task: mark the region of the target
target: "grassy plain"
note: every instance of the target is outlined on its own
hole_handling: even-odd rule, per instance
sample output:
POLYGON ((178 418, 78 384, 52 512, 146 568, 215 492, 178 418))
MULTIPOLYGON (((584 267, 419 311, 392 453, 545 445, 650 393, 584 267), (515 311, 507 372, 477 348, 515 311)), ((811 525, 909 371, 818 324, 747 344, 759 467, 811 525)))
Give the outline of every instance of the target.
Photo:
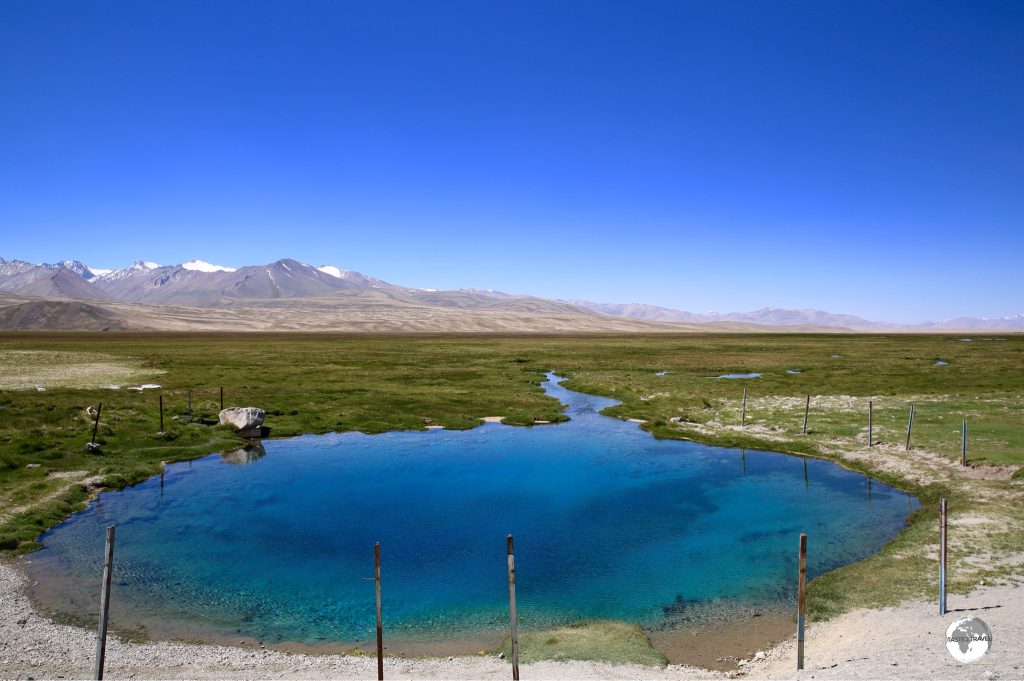
MULTIPOLYGON (((562 420, 560 405, 539 389, 543 372, 553 369, 569 378, 568 387, 622 400, 609 414, 642 420, 653 435, 810 455, 830 459, 917 494, 923 503, 908 529, 878 555, 815 579, 809 590, 810 617, 820 619, 857 606, 879 606, 934 593, 937 499, 946 496, 951 508, 950 589, 963 593, 982 580, 1019 579, 1024 573, 1024 477, 1024 336, 956 336, 714 335, 642 336, 455 336, 94 334, 0 334, 0 548, 10 553, 33 550, 38 533, 84 505, 91 489, 126 485, 158 472, 160 463, 236 448, 242 444, 230 430, 185 422, 188 390, 192 390, 194 415, 215 419, 223 386, 226 405, 257 405, 267 410, 274 437, 328 431, 474 427, 485 416, 504 416, 507 424, 562 420), (103 456, 85 454, 92 424, 86 408, 103 403, 99 435, 103 456), (971 467, 959 467, 961 419, 969 422, 971 467), (867 448, 867 401, 874 403, 875 447, 867 448), (908 409, 916 405, 911 451, 904 451, 908 409), (734 380, 711 377, 731 373, 762 372, 759 378, 734 380), (807 435, 800 434, 807 394, 812 396, 807 435), (741 390, 747 388, 746 424, 740 427, 741 390), (165 430, 159 433, 158 396, 165 401, 165 430), (160 390, 131 391, 126 386, 159 382, 160 390)), ((555 657, 568 653, 546 644, 555 657)))

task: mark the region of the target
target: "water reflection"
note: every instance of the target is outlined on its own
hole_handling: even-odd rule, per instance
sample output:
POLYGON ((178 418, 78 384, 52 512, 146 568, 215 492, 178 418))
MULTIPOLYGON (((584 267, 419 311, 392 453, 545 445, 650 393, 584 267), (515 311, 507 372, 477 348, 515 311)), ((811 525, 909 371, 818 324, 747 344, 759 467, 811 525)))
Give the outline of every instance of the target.
POLYGON ((262 443, 253 443, 246 446, 229 452, 220 453, 220 459, 225 463, 233 465, 243 465, 252 463, 262 458, 266 455, 266 449, 262 443))

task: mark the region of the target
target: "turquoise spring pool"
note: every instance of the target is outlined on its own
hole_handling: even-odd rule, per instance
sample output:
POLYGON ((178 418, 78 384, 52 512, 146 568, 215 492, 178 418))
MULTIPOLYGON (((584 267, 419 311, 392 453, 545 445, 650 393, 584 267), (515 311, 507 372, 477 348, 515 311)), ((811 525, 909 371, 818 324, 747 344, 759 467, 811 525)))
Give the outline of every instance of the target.
POLYGON ((49 608, 84 616, 96 613, 105 525, 118 526, 111 614, 113 627, 145 626, 159 637, 228 637, 311 644, 368 641, 374 636, 373 544, 381 541, 385 636, 442 640, 507 626, 506 534, 515 534, 520 628, 532 629, 590 618, 621 619, 655 630, 689 614, 745 606, 789 609, 794 602, 798 534, 809 534, 809 577, 873 554, 901 530, 918 503, 913 497, 827 462, 762 451, 744 451, 654 438, 634 424, 598 414, 613 400, 568 391, 553 378, 544 384, 547 393, 566 404, 570 422, 529 428, 485 424, 473 430, 334 434, 265 441, 263 451, 212 456, 167 466, 164 475, 120 491, 103 493, 88 509, 42 535, 43 549, 29 557, 38 600, 49 608))

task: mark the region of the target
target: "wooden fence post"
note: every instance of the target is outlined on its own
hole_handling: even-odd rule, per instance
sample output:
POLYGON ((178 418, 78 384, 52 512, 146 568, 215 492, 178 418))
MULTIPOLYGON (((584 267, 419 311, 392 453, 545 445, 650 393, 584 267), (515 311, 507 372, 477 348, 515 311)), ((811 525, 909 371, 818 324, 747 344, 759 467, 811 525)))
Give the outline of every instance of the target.
POLYGON ((115 534, 115 526, 107 526, 106 533, 104 560, 101 587, 99 618, 99 622, 93 678, 98 681, 103 679, 105 658, 105 648, 108 618, 115 534))
POLYGON ((967 428, 966 420, 962 420, 962 455, 961 462, 962 466, 966 466, 967 464, 968 431, 967 428))
POLYGON ((905 451, 909 451, 911 447, 910 443, 911 441, 911 435, 915 409, 915 405, 911 404, 910 410, 907 431, 907 435, 905 447, 905 451))
POLYGON ((743 388, 742 400, 741 423, 741 427, 745 425, 746 401, 746 387, 743 388))
POLYGON ((510 625, 512 653, 512 675, 513 681, 519 681, 519 647, 517 627, 515 588, 515 577, 514 558, 513 537, 510 533, 507 537, 507 549, 508 571, 510 625))
POLYGON ((798 612, 797 633, 798 637, 797 660, 797 669, 802 670, 804 666, 805 628, 805 611, 806 591, 805 587, 806 575, 806 561, 807 535, 801 532, 799 540, 798 594, 798 612))
POLYGON ((100 415, 102 408, 102 403, 100 402, 97 407, 96 416, 95 416, 91 439, 91 443, 95 445, 98 430, 98 426, 100 419, 100 415))
POLYGON ((377 675, 378 681, 384 680, 383 663, 382 614, 381 585, 380 552, 380 542, 375 543, 375 579, 376 601, 376 633, 377 655, 377 675))
POLYGON ((808 395, 806 399, 804 419, 803 417, 802 435, 807 433, 807 426, 809 409, 810 401, 810 395, 808 395))
POLYGON ((939 569, 939 616, 946 615, 946 573, 947 551, 947 502, 946 498, 940 498, 940 546, 939 569))
POLYGON ((868 446, 871 447, 873 446, 873 403, 869 399, 868 437, 868 446))

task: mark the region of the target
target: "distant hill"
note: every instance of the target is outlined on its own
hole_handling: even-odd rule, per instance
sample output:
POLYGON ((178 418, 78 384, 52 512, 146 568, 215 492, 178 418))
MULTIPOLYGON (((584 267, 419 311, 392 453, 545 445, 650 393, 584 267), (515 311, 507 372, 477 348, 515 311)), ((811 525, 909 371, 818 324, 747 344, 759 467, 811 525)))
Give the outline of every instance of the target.
POLYGON ((646 320, 651 321, 681 323, 705 323, 713 320, 707 315, 701 315, 674 309, 638 303, 618 304, 598 303, 582 300, 575 300, 570 302, 590 310, 612 316, 646 320))
POLYGON ((832 313, 813 309, 795 309, 768 307, 744 313, 732 313, 714 316, 716 320, 735 321, 776 325, 788 325, 805 324, 834 327, 838 326, 855 329, 874 329, 889 328, 895 326, 884 322, 870 321, 853 315, 832 313))
POLYGON ((929 329, 938 330, 965 331, 1005 331, 1009 332, 1024 331, 1024 314, 1006 317, 994 318, 971 318, 963 317, 929 324, 929 329))
POLYGON ((884 322, 873 322, 851 315, 837 314, 811 309, 794 309, 767 307, 752 311, 721 314, 716 312, 694 313, 668 308, 636 303, 626 304, 610 304, 579 300, 572 302, 586 308, 612 316, 625 317, 655 321, 693 323, 728 322, 751 323, 775 326, 795 326, 804 325, 858 329, 872 329, 891 328, 895 326, 884 322))
POLYGON ((87 303, 76 301, 38 300, 22 302, 6 306, 0 301, 0 330, 18 331, 35 330, 62 331, 97 331, 120 330, 130 328, 127 323, 111 310, 87 303))
POLYGON ((63 267, 34 278, 29 282, 18 288, 16 292, 21 295, 55 298, 65 298, 79 300, 100 300, 108 298, 104 294, 74 271, 63 267))
POLYGON ((613 316, 660 322, 672 322, 696 324, 729 322, 764 325, 774 327, 811 327, 854 330, 859 331, 913 331, 928 332, 951 331, 1024 331, 1024 315, 995 318, 975 318, 965 317, 937 322, 928 322, 921 324, 900 324, 889 322, 867 320, 857 316, 810 309, 796 309, 769 307, 747 312, 720 313, 714 312, 697 313, 636 303, 626 304, 610 304, 576 300, 571 302, 587 309, 613 316))
POLYGON ((111 301, 94 304, 77 301, 45 299, 21 300, 0 294, 0 330, 100 330, 109 329, 180 331, 422 333, 654 333, 725 329, 686 327, 608 317, 558 304, 548 307, 541 301, 514 300, 511 305, 495 304, 479 307, 436 304, 444 300, 421 301, 405 292, 373 289, 354 289, 323 297, 239 300, 235 305, 192 306, 111 301))

